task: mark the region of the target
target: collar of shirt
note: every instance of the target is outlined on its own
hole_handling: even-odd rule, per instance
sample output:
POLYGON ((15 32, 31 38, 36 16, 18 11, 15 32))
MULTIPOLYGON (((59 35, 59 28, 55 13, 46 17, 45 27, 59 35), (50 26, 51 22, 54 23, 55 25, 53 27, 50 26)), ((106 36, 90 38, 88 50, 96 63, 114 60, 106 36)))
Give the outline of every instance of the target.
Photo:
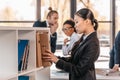
POLYGON ((78 33, 73 32, 70 38, 70 39, 74 38, 77 34, 78 33))
POLYGON ((83 40, 85 40, 89 35, 93 33, 94 32, 90 33, 86 35, 83 36, 83 40))
MULTIPOLYGON (((50 28, 50 26, 47 20, 46 19, 47 28, 50 28)), ((51 32, 50 31, 50 36, 53 37, 54 37, 51 32)))
POLYGON ((47 20, 46 21, 47 27, 49 27, 50 26, 47 20))

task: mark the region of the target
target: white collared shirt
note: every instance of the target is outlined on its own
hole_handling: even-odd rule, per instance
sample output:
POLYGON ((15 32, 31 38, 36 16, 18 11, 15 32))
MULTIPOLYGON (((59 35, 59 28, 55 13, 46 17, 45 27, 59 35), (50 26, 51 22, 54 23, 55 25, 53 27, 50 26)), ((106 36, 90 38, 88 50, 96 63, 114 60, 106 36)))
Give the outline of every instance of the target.
MULTIPOLYGON (((47 28, 50 28, 50 26, 47 20, 46 19, 47 28)), ((55 36, 52 36, 52 33, 50 31, 50 36, 53 37, 55 36)))
POLYGON ((63 55, 66 56, 68 55, 72 48, 74 43, 79 40, 81 36, 78 34, 74 32, 71 36, 70 38, 70 42, 68 46, 67 45, 63 45, 62 49, 63 51, 63 55))
POLYGON ((50 26, 47 20, 46 21, 47 27, 49 27, 50 26))
POLYGON ((94 32, 90 33, 86 35, 83 36, 83 40, 85 40, 89 35, 93 33, 94 32))

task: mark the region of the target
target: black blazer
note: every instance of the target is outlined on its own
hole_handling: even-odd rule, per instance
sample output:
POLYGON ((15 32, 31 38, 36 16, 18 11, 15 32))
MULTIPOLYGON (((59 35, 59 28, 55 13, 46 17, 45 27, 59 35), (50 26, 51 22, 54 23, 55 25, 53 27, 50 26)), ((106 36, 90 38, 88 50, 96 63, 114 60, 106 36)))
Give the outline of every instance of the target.
POLYGON ((95 69, 94 63, 97 59, 99 55, 99 42, 97 37, 97 33, 95 32, 94 32, 90 34, 86 39, 76 46, 75 45, 71 53, 71 57, 69 58, 59 57, 59 61, 56 63, 56 67, 61 69, 67 72, 69 72, 69 80, 96 80, 95 69))
MULTIPOLYGON (((57 35, 56 31, 53 35, 52 33, 52 37, 50 34, 50 40, 51 52, 55 53, 56 49, 56 43, 57 39, 57 35)), ((47 27, 46 21, 40 22, 42 21, 37 20, 33 25, 33 27, 47 27)))

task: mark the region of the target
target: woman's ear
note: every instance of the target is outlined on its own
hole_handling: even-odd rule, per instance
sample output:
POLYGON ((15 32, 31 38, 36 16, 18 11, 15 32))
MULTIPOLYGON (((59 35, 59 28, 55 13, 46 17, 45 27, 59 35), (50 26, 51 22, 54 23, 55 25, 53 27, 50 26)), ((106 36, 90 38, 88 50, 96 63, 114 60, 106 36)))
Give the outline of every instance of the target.
POLYGON ((89 25, 91 23, 90 19, 86 19, 85 22, 85 23, 89 25))

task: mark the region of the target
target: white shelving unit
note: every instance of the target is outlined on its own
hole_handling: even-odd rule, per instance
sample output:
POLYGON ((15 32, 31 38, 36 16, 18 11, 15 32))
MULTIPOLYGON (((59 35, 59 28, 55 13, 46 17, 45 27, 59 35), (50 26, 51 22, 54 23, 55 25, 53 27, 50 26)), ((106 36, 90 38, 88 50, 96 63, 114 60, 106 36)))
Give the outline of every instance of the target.
POLYGON ((29 76, 30 80, 50 80, 50 69, 49 67, 43 68, 44 67, 36 68, 36 32, 38 31, 43 32, 41 31, 48 32, 49 32, 49 29, 47 28, 40 28, 24 27, 26 28, 20 27, 0 27, 0 80, 18 80, 18 76, 26 75, 29 76), (18 72, 18 39, 28 39, 30 42, 30 49, 28 61, 28 66, 26 71, 18 72))

